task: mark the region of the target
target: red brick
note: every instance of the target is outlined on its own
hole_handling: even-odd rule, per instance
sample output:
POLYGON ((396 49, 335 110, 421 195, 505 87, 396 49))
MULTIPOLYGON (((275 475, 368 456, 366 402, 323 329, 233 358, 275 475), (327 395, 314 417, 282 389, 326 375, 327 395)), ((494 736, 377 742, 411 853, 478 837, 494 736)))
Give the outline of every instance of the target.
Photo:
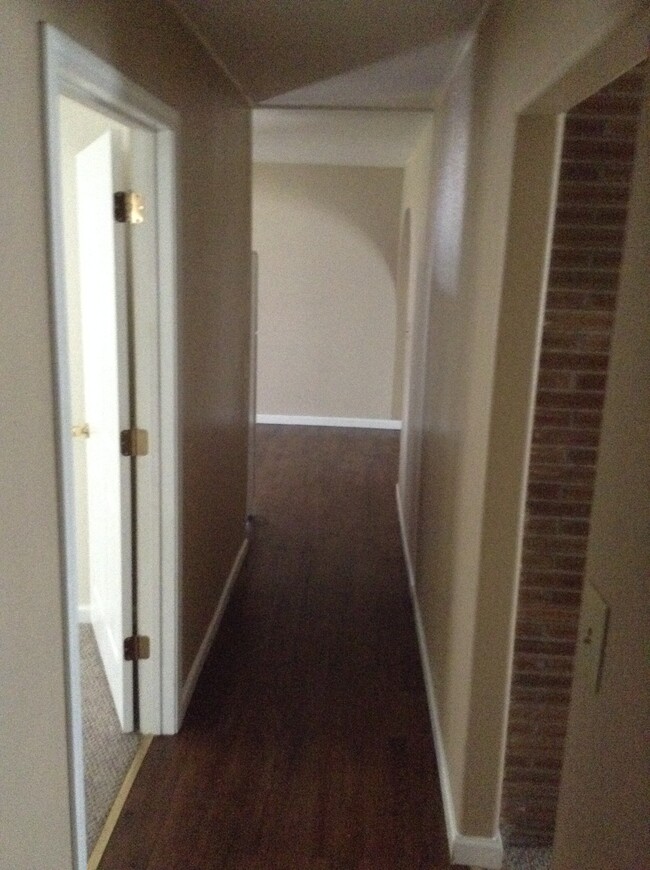
MULTIPOLYGON (((605 356, 604 367, 606 367, 611 343, 611 335, 603 333, 577 332, 568 332, 564 330, 547 328, 544 333, 542 342, 543 352, 552 351, 565 351, 574 352, 580 355, 593 353, 605 356)), ((567 361, 563 360, 562 368, 568 367, 572 370, 580 370, 585 367, 582 360, 576 361, 572 359, 567 361)), ((554 366, 549 359, 544 356, 544 360, 551 370, 554 366)))
POLYGON ((553 758, 561 757, 564 740, 564 735, 541 734, 522 730, 513 730, 508 737, 508 750, 512 753, 512 757, 535 757, 539 760, 543 759, 549 751, 553 758))
MULTIPOLYGON (((535 412, 534 423, 535 427, 566 427, 572 425, 573 421, 573 413, 568 410, 550 410, 542 409, 535 412)), ((543 373, 544 377, 543 386, 547 388, 550 382, 556 376, 569 380, 571 376, 563 373, 546 372, 540 373, 540 381, 543 373)))
POLYGON ((527 570, 521 572, 520 582, 522 587, 535 587, 544 588, 548 587, 576 589, 581 591, 583 583, 583 578, 581 573, 577 571, 573 572, 553 570, 541 571, 527 570))
POLYGON ((610 291, 595 292, 585 289, 549 289, 547 296, 547 310, 579 310, 583 309, 613 311, 616 304, 616 294, 610 291))
POLYGON ((533 433, 533 443, 546 445, 557 444, 576 446, 592 446, 597 447, 599 439, 599 432, 586 429, 563 429, 541 428, 536 427, 533 433))
POLYGON ((532 445, 531 450, 531 464, 547 463, 552 464, 563 463, 566 458, 565 450, 561 447, 549 447, 537 445, 532 445))
POLYGON ((524 553, 530 553, 539 552, 551 554, 566 553, 572 553, 585 554, 586 550, 586 541, 584 537, 567 535, 563 536, 560 535, 528 534, 524 542, 524 553))
POLYGON ((559 521, 554 518, 540 517, 527 517, 525 523, 525 530, 526 534, 545 532, 546 533, 557 533, 559 530, 559 521))
POLYGON ((603 406, 604 396, 594 393, 583 393, 575 391, 569 392, 543 390, 538 392, 536 399, 537 407, 556 408, 567 408, 574 409, 578 408, 599 409, 603 406))
MULTIPOLYGON (((525 570, 539 570, 576 572, 584 570, 585 562, 585 556, 566 554, 558 554, 541 551, 534 551, 524 550, 522 557, 522 568, 525 570)), ((585 517, 589 515, 588 505, 585 517)))
POLYGON ((541 481, 555 482, 559 481, 572 482, 581 482, 592 483, 595 476, 595 469, 589 466, 563 464, 559 465, 553 464, 546 464, 532 465, 529 469, 529 480, 534 481, 541 481))
POLYGON ((544 606, 553 605, 579 608, 580 604, 581 594, 580 590, 562 589, 546 589, 530 587, 522 587, 520 594, 522 603, 534 603, 544 606))
POLYGON ((572 181, 621 184, 629 185, 631 178, 631 165, 615 163, 595 163, 566 160, 562 162, 561 171, 565 179, 572 181))
POLYGON ((585 204, 594 205, 598 207, 610 205, 618 205, 626 209, 629 195, 629 187, 626 183, 612 184, 597 182, 585 182, 561 177, 558 189, 558 204, 585 204))
POLYGON ((588 520, 571 518, 573 519, 561 519, 559 522, 559 534, 576 535, 587 537, 589 533, 589 524, 588 520))
POLYGON ((572 412, 572 423, 574 427, 592 428, 599 432, 602 420, 602 411, 582 410, 577 410, 572 412))
POLYGON ((576 388, 580 390, 591 390, 604 392, 606 384, 606 374, 578 374, 576 377, 576 388))
POLYGON ((513 684, 511 694, 512 703, 517 703, 529 700, 532 698, 541 699, 546 703, 556 703, 560 702, 568 705, 570 700, 570 693, 569 688, 560 688, 556 687, 550 688, 545 688, 537 686, 531 687, 513 684))
POLYGON ((612 161, 630 164, 633 162, 635 149, 633 141, 590 138, 565 138, 562 154, 562 159, 592 161, 598 163, 612 161))
POLYGON ((575 642, 578 624, 578 613, 564 609, 534 606, 528 604, 521 606, 518 618, 518 623, 523 636, 548 640, 575 642))
POLYGON ((548 287, 528 477, 527 498, 502 806, 502 824, 510 842, 522 845, 551 845, 570 696, 571 676, 584 574, 599 435, 622 252, 636 127, 644 76, 638 67, 567 114, 548 287))
POLYGON ((591 465, 595 466, 597 458, 597 450, 590 448, 580 448, 571 448, 567 450, 567 458, 570 463, 585 465, 591 465))
POLYGON ((591 271, 582 269, 578 270, 560 266, 552 263, 549 272, 549 285, 556 287, 576 287, 582 289, 592 289, 599 288, 605 290, 616 291, 619 281, 619 275, 617 270, 603 271, 591 271))
POLYGON ((566 117, 565 128, 565 136, 573 138, 581 137, 614 138, 634 142, 637 126, 636 119, 613 119, 605 117, 570 115, 566 117))
POLYGON ((581 332, 595 332, 610 335, 615 316, 610 311, 596 310, 590 310, 582 307, 577 309, 571 309, 555 310, 548 308, 545 314, 544 327, 556 331, 567 331, 572 333, 581 332))
POLYGON ((559 498, 561 490, 561 485, 559 484, 538 483, 530 482, 528 486, 528 494, 529 498, 548 499, 555 499, 559 498))
POLYGON ((576 226, 556 225, 553 237, 553 245, 567 246, 573 248, 588 249, 594 247, 599 247, 620 250, 623 244, 624 236, 624 228, 601 227, 592 225, 588 226, 576 226))
POLYGON ((564 226, 587 225, 619 227, 624 229, 628 210, 624 204, 598 205, 592 202, 577 204, 571 201, 570 191, 565 192, 566 204, 559 207, 556 212, 556 225, 564 226))
POLYGON ((603 371, 607 369, 608 363, 608 355, 600 353, 580 353, 543 351, 541 355, 540 365, 545 369, 553 369, 577 371, 603 371))
POLYGON ((519 731, 525 731, 533 734, 548 735, 561 739, 565 738, 568 713, 561 705, 553 706, 549 705, 545 706, 534 700, 523 702, 512 708, 511 713, 511 720, 515 729, 519 731), (546 716, 538 715, 545 712, 546 716))
MULTIPOLYGON (((547 651, 549 654, 560 653, 572 657, 574 652, 574 643, 567 640, 530 639, 518 634, 515 644, 515 651, 530 652, 534 653, 547 651)), ((511 711, 511 725, 513 718, 511 711)))
POLYGON ((543 370, 539 372, 538 381, 538 388, 547 389, 568 389, 572 384, 572 378, 570 373, 543 370))

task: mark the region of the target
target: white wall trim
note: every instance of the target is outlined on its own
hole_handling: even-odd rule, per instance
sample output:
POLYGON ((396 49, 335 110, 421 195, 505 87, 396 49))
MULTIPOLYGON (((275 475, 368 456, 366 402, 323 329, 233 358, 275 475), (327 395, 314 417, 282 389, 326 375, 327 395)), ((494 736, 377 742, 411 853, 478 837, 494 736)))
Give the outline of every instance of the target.
POLYGON ((296 415, 285 415, 257 414, 255 421, 259 424, 293 425, 314 426, 324 426, 348 428, 358 428, 400 430, 402 425, 401 420, 391 419, 363 418, 327 417, 296 415))
POLYGON ((78 622, 81 624, 91 624, 91 604, 81 604, 81 602, 78 606, 78 622))
MULTIPOLYGON (((450 858, 452 864, 468 865, 489 870, 500 870, 503 860, 503 846, 500 832, 492 837, 474 837, 465 835, 459 832, 443 738, 435 692, 433 676, 429 660, 425 632, 415 588, 412 583, 410 589, 430 718, 438 767, 450 858)), ((412 571, 403 533, 403 524, 400 499, 398 490, 397 499, 405 558, 410 577, 412 571)))
POLYGON ((179 728, 182 723, 186 713, 199 677, 218 630, 235 582, 240 572, 249 548, 249 539, 245 538, 237 554, 202 642, 183 686, 181 701, 179 728))
POLYGON ((430 664, 424 627, 418 600, 415 582, 415 572, 407 540, 404 516, 399 485, 396 485, 396 501, 403 552, 409 580, 409 585, 431 724, 438 767, 451 864, 460 864, 495 870, 501 869, 503 858, 503 847, 500 833, 493 837, 472 837, 461 834, 458 827, 435 692, 433 675, 430 664))
POLYGON ((412 556, 407 539, 405 522, 400 490, 399 483, 395 486, 397 509, 399 521, 400 534, 410 587, 413 595, 415 588, 415 574, 412 556))
MULTIPOLYGON (((73 473, 66 454, 69 450, 69 415, 66 335, 64 263, 61 218, 61 180, 58 166, 59 132, 58 98, 62 94, 77 100, 135 129, 144 128, 154 136, 156 201, 156 229, 155 256, 158 273, 157 293, 151 295, 152 313, 159 330, 148 372, 152 402, 146 409, 152 440, 161 446, 158 455, 148 468, 145 484, 150 491, 149 508, 154 522, 147 525, 147 540, 138 541, 151 582, 142 583, 138 591, 139 628, 151 637, 153 647, 160 655, 140 668, 140 728, 147 733, 173 733, 177 730, 180 689, 179 646, 180 620, 179 576, 180 544, 179 466, 180 458, 177 401, 176 199, 175 132, 181 124, 177 112, 53 26, 44 25, 43 32, 49 184, 54 288, 55 344, 61 454, 64 479, 73 473)), ((74 552, 74 519, 64 495, 64 524, 74 552)), ((74 564, 68 561, 66 574, 73 585, 74 564)))

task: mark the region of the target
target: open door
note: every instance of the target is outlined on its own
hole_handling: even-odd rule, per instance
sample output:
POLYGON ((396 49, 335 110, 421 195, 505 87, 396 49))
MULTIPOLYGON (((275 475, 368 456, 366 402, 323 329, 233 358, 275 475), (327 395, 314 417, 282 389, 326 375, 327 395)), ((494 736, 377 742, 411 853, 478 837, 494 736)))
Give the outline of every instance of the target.
POLYGON ((87 431, 86 443, 90 601, 91 619, 104 668, 122 729, 130 732, 134 727, 133 664, 124 660, 123 639, 132 634, 133 616, 132 566, 133 562, 131 470, 130 462, 120 454, 120 431, 130 428, 130 409, 126 242, 123 228, 114 222, 113 194, 124 187, 124 154, 118 134, 108 130, 77 155, 76 162, 83 373, 87 431))

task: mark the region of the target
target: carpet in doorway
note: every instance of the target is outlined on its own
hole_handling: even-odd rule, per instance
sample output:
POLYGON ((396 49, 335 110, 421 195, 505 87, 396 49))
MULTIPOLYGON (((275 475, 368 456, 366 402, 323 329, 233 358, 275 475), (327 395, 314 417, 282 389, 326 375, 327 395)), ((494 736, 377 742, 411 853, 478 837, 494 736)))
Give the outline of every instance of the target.
POLYGON ((508 846, 505 850, 503 870, 550 870, 551 866, 551 850, 544 848, 523 848, 508 846))
POLYGON ((84 623, 80 628, 81 674, 84 753, 84 769, 88 855, 92 851, 124 779, 132 763, 140 741, 140 735, 136 733, 126 734, 122 733, 100 657, 92 627, 84 623))

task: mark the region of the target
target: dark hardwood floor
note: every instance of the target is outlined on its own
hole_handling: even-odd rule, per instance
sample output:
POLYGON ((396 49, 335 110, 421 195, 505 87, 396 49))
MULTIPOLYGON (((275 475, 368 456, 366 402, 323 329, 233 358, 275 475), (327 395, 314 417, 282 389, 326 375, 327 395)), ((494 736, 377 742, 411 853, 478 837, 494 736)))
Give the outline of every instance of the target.
POLYGON ((394 494, 399 440, 394 432, 258 426, 258 490, 253 544, 179 736, 154 740, 102 861, 101 870, 204 870, 211 867, 235 870, 448 870, 447 846, 429 721, 397 525, 394 494))

